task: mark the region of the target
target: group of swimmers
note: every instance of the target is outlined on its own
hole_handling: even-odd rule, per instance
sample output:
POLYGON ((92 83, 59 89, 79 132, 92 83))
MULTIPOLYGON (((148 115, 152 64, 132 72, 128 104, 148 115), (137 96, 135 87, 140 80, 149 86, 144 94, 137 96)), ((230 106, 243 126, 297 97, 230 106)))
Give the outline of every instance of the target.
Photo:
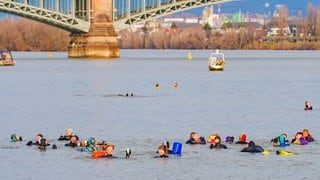
MULTIPOLYGON (((315 141, 311 134, 310 134, 308 129, 304 129, 301 131, 297 132, 294 138, 290 142, 286 133, 282 133, 282 134, 276 137, 271 139, 271 143, 272 142, 274 147, 283 147, 291 145, 289 144, 301 145, 305 145, 311 142, 315 141)), ((228 147, 224 144, 222 144, 221 139, 221 138, 217 133, 211 134, 207 140, 202 136, 200 137, 196 132, 192 132, 190 133, 190 137, 186 142, 186 144, 205 144, 209 143, 210 144, 209 148, 212 149, 227 149, 228 147)), ((232 136, 227 136, 225 140, 226 143, 233 144, 231 143, 240 144, 247 144, 248 146, 242 149, 241 152, 260 153, 267 153, 261 146, 257 145, 256 145, 254 141, 249 141, 249 143, 246 139, 246 134, 242 132, 239 136, 239 140, 235 142, 234 141, 234 137, 232 136)), ((281 151, 277 151, 277 154, 280 154, 281 151)))
MULTIPOLYGON (((179 84, 178 83, 174 83, 172 86, 173 89, 178 89, 179 88, 179 84)), ((155 89, 159 90, 161 87, 159 83, 156 83, 155 85, 155 89)))
MULTIPOLYGON (((83 152, 87 152, 91 153, 91 158, 116 158, 113 155, 114 149, 114 145, 104 141, 98 142, 92 137, 84 141, 80 141, 78 136, 73 133, 72 129, 66 129, 65 135, 61 135, 58 139, 58 141, 68 141, 64 146, 75 148, 79 151, 83 152)), ((274 147, 283 147, 288 146, 291 144, 301 145, 305 145, 311 142, 315 141, 308 129, 304 129, 300 132, 297 132, 294 138, 290 142, 287 135, 288 134, 284 133, 276 137, 271 139, 271 141, 274 147)), ((216 133, 211 134, 207 140, 203 136, 199 136, 196 132, 191 132, 189 139, 184 143, 192 145, 201 144, 203 145, 208 144, 210 149, 228 149, 227 145, 223 144, 220 136, 216 133)), ((238 141, 235 142, 235 138, 232 136, 227 136, 224 141, 229 144, 243 144, 247 146, 242 149, 241 152, 259 153, 268 154, 260 145, 256 145, 254 141, 247 141, 247 137, 245 133, 240 133, 238 141)), ((161 144, 157 149, 155 158, 168 158, 170 154, 181 155, 182 144, 178 142, 174 142, 172 149, 170 151, 170 144, 166 141, 161 144)), ((50 145, 45 137, 41 134, 37 134, 34 141, 28 141, 26 145, 31 146, 35 145, 41 151, 45 151, 50 145)), ((11 142, 23 141, 22 137, 16 134, 11 134, 11 142)), ((126 158, 129 158, 131 154, 131 149, 126 149, 126 158)), ((52 149, 57 149, 57 145, 52 143, 52 149)), ((281 155, 280 150, 276 153, 281 155)))

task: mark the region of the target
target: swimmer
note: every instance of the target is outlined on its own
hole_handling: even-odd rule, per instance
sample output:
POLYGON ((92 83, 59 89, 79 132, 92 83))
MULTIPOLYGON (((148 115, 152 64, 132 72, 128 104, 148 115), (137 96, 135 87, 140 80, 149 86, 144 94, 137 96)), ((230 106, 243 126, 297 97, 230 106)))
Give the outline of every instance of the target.
POLYGON ((87 141, 86 146, 82 147, 78 147, 77 149, 78 151, 87 152, 92 152, 97 151, 97 148, 93 145, 95 145, 95 139, 92 137, 91 137, 86 141, 86 143, 87 141))
POLYGON ((156 83, 155 88, 156 89, 160 89, 160 87, 159 83, 156 83))
POLYGON ((217 136, 220 136, 216 133, 211 133, 213 134, 209 134, 211 135, 209 136, 207 141, 205 142, 210 143, 214 143, 215 140, 217 136))
POLYGON ((71 138, 73 134, 73 130, 69 128, 68 128, 65 133, 65 135, 61 135, 58 139, 59 140, 68 140, 68 142, 71 138))
POLYGON ((13 142, 22 141, 22 137, 17 135, 18 134, 12 134, 11 137, 11 142, 13 142))
POLYGON ((42 134, 37 134, 35 138, 35 142, 29 141, 28 142, 26 145, 30 146, 33 145, 39 145, 40 144, 40 140, 44 137, 43 136, 42 134))
POLYGON ((192 132, 191 131, 189 140, 186 141, 186 144, 206 144, 206 141, 204 137, 199 137, 197 133, 196 132, 192 132))
POLYGON ((78 142, 79 138, 77 135, 72 135, 70 139, 70 142, 66 144, 65 145, 65 146, 74 147, 78 146, 78 142))
POLYGON ((178 83, 174 83, 173 86, 174 89, 180 88, 179 87, 178 83))
POLYGON ((235 144, 248 144, 248 142, 246 142, 246 134, 245 133, 241 133, 239 136, 239 141, 235 142, 235 144))
POLYGON ((214 140, 212 144, 210 145, 210 149, 216 148, 217 149, 227 149, 227 146, 223 144, 221 144, 221 140, 220 136, 217 135, 214 140))
POLYGON ((311 134, 310 134, 308 129, 303 129, 302 134, 303 134, 303 138, 305 138, 308 142, 312 142, 315 141, 311 134))
POLYGON ((256 145, 253 141, 251 141, 248 143, 248 147, 243 148, 241 151, 242 152, 258 153, 260 153, 264 152, 264 149, 260 146, 256 145))
POLYGON ((292 144, 301 145, 307 145, 308 143, 308 141, 303 137, 303 133, 301 132, 297 132, 294 139, 293 138, 291 142, 292 144))
POLYGON ((288 143, 290 141, 286 138, 288 138, 286 133, 282 133, 281 135, 275 138, 272 138, 271 141, 272 142, 274 147, 283 147, 291 145, 288 143))
POLYGON ((165 146, 167 145, 163 145, 159 146, 159 147, 157 151, 157 153, 158 155, 154 157, 156 158, 166 158, 170 157, 167 155, 168 151, 167 147, 165 146))
POLYGON ((313 106, 312 108, 310 101, 306 101, 305 103, 305 107, 304 110, 313 110, 313 106))
POLYGON ((105 157, 110 158, 114 157, 113 156, 114 149, 114 145, 111 144, 107 144, 105 147, 105 157))
POLYGON ((46 146, 49 146, 48 142, 45 138, 41 138, 40 141, 39 146, 38 144, 38 149, 42 151, 46 150, 46 146))

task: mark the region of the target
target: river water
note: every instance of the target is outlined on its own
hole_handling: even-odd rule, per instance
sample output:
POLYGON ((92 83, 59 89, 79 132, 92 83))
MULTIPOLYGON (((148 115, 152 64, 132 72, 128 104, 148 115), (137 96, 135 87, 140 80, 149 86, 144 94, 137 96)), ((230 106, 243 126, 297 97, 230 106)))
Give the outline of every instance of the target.
POLYGON ((0 179, 164 179, 320 179, 320 157, 320 125, 319 121, 320 117, 320 51, 224 51, 226 59, 225 72, 213 72, 208 70, 207 63, 210 51, 204 50, 121 50, 121 58, 108 61, 76 59, 68 59, 66 53, 53 52, 52 56, 44 52, 13 52, 17 63, 14 67, 0 67, 0 100, 2 104, 0 111, 1 126, 0 131, 0 179), (239 153, 244 146, 228 144, 228 149, 218 150, 211 150, 208 145, 191 146, 184 144, 192 130, 207 138, 212 133, 218 133, 223 139, 230 134, 237 139, 240 132, 246 132, 248 140, 253 140, 258 144, 270 151, 270 155, 239 153), (115 145, 115 154, 118 159, 91 159, 89 154, 64 146, 65 142, 60 142, 56 140, 68 128, 72 128, 82 141, 94 136, 99 141, 104 140, 115 145), (290 139, 304 128, 308 128, 317 141, 305 146, 292 145, 284 149, 299 153, 299 155, 287 157, 277 156, 275 152, 278 148, 272 146, 270 139, 284 132, 288 133, 290 139), (183 143, 182 156, 171 156, 167 159, 154 159, 156 148, 164 141, 183 143), (26 142, 33 139, 38 132, 44 134, 51 144, 57 144, 59 149, 41 152, 34 147, 25 146, 26 142), (23 137, 23 142, 12 143, 9 136, 15 132, 23 137), (307 112, 303 110, 305 100, 310 100, 314 110, 307 112), (131 159, 124 159, 126 147, 132 149, 131 159), (193 53, 193 60, 187 60, 187 52, 193 53), (133 94, 133 97, 117 96, 126 93, 133 94), (179 89, 171 88, 175 82, 179 84, 179 89), (159 90, 153 88, 157 82, 161 85, 159 90))

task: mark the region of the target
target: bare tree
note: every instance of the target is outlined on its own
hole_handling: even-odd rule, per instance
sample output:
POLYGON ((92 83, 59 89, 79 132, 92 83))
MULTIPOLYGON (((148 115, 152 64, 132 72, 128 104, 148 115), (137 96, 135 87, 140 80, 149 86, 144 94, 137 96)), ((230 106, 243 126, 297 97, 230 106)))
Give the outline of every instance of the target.
POLYGON ((318 7, 317 12, 316 18, 315 33, 316 36, 320 36, 320 7, 318 7))
POLYGON ((285 33, 285 28, 289 27, 288 26, 288 10, 286 6, 281 6, 279 10, 278 25, 278 26, 280 30, 280 34, 281 36, 285 35, 286 31, 285 33))

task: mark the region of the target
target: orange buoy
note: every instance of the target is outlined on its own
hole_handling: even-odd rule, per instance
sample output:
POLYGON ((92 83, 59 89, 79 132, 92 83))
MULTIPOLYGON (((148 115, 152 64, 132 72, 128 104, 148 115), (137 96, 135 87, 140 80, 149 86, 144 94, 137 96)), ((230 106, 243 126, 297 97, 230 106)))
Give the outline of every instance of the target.
POLYGON ((101 158, 106 156, 106 155, 104 151, 99 151, 95 152, 91 154, 91 158, 101 158))

